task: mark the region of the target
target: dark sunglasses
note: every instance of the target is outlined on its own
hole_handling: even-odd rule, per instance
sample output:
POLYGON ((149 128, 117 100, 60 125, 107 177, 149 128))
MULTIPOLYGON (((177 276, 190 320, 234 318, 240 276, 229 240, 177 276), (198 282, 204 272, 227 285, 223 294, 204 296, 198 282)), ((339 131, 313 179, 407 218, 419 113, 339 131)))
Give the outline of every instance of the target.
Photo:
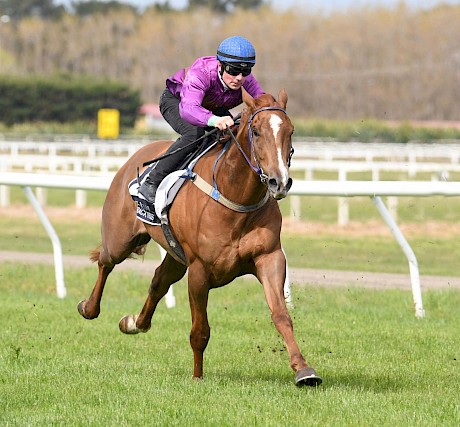
POLYGON ((238 76, 240 73, 244 77, 250 76, 251 72, 251 67, 244 68, 240 67, 233 66, 227 63, 225 63, 224 65, 223 63, 224 71, 227 73, 232 76, 238 76))

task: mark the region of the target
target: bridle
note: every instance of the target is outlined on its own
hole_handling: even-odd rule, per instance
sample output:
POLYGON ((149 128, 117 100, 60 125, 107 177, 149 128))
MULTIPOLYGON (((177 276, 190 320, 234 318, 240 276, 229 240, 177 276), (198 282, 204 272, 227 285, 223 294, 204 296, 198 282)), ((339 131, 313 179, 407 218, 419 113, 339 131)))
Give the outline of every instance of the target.
MULTIPOLYGON (((262 183, 266 184, 268 180, 268 176, 264 172, 257 157, 256 150, 255 152, 253 137, 254 139, 253 131, 251 127, 254 117, 261 112, 269 110, 280 111, 287 115, 286 111, 283 108, 274 106, 267 106, 259 109, 252 113, 248 121, 247 127, 248 127, 247 134, 248 132, 248 150, 254 160, 255 166, 252 162, 248 157, 235 137, 231 131, 230 135, 233 141, 237 146, 244 157, 246 161, 249 165, 258 175, 262 183)), ((291 151, 289 156, 288 163, 289 165, 293 153, 291 147, 291 151)))
MULTIPOLYGON (((222 195, 218 189, 215 174, 218 163, 228 149, 231 141, 234 142, 242 154, 247 163, 260 178, 261 182, 268 187, 268 177, 264 172, 258 160, 254 146, 254 136, 251 127, 252 122, 255 116, 261 112, 269 110, 280 111, 287 115, 286 111, 282 108, 274 106, 270 106, 261 108, 252 113, 248 121, 248 150, 251 156, 254 160, 255 166, 242 148, 232 131, 228 128, 227 131, 230 135, 230 139, 228 140, 220 154, 215 160, 212 175, 212 185, 209 184, 196 173, 192 172, 188 167, 186 168, 187 174, 182 177, 186 179, 191 179, 194 184, 204 192, 217 201, 228 208, 237 212, 246 213, 256 211, 265 205, 269 198, 269 191, 267 190, 263 198, 257 203, 253 205, 243 205, 233 202, 222 195)), ((293 151, 292 146, 288 161, 289 166, 293 151)), ((205 152, 218 143, 217 139, 205 152)), ((196 164, 197 158, 192 163, 196 164)))

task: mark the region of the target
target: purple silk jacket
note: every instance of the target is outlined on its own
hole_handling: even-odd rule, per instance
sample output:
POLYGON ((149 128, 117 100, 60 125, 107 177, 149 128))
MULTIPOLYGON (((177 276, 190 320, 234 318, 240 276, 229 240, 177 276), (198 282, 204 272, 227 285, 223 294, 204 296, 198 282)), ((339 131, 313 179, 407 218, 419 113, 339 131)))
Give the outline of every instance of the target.
MULTIPOLYGON (((166 86, 174 96, 180 99, 179 110, 181 117, 192 125, 206 127, 210 117, 214 115, 212 111, 220 107, 231 109, 242 103, 242 90, 231 90, 225 87, 219 77, 218 72, 218 61, 216 57, 199 57, 190 67, 178 71, 166 80, 166 86)), ((255 98, 264 93, 254 76, 251 73, 246 79, 243 86, 248 93, 255 98)))

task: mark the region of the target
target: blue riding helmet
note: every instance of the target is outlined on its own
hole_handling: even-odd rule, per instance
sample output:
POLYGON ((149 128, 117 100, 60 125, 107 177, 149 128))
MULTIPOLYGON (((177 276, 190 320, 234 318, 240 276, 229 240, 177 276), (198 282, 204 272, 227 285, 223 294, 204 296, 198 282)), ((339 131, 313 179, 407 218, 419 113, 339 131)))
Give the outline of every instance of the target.
POLYGON ((251 67, 255 65, 255 48, 248 40, 240 36, 233 36, 222 41, 217 50, 217 59, 222 62, 227 63, 238 63, 233 65, 247 66, 251 67))

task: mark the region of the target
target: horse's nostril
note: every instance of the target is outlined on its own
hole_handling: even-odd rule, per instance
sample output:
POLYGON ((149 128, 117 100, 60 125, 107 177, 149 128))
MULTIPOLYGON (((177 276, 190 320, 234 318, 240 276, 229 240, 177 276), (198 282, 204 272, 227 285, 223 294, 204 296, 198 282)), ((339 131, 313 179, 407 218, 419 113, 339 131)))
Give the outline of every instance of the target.
POLYGON ((274 178, 272 178, 268 180, 269 187, 273 188, 277 188, 278 187, 278 183, 276 179, 274 178))

